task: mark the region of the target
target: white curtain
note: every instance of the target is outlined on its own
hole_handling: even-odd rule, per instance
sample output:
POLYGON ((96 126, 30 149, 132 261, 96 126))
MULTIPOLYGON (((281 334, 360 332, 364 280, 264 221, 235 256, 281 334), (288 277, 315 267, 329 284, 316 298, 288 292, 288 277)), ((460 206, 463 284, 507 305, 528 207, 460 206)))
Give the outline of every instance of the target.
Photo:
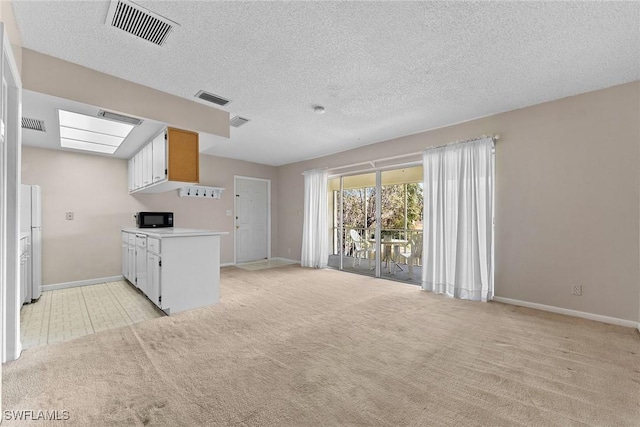
POLYGON ((327 189, 328 177, 328 173, 326 169, 304 171, 304 211, 303 234, 301 261, 301 266, 305 267, 320 268, 326 268, 328 261, 328 194, 327 189))
POLYGON ((423 270, 422 285, 423 289, 463 299, 487 301, 493 298, 492 255, 493 189, 493 138, 483 138, 472 142, 460 143, 424 151, 424 217, 423 270))

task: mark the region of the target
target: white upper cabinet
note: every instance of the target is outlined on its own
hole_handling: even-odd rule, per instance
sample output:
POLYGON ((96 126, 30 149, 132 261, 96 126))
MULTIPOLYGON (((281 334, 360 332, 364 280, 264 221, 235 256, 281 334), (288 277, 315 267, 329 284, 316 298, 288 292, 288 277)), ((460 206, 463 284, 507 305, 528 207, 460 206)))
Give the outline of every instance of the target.
POLYGON ((152 140, 152 159, 153 157, 152 166, 152 183, 160 182, 167 179, 166 149, 166 133, 163 132, 152 140))
POLYGON ((138 152, 133 158, 134 162, 134 190, 143 187, 143 175, 142 164, 143 166, 142 157, 142 153, 138 152))
POLYGON ((160 193, 180 188, 187 184, 199 183, 199 133, 169 127, 164 129, 161 133, 151 140, 130 160, 129 176, 130 182, 129 193, 139 192, 144 193, 160 193))
POLYGON ((135 187, 135 174, 134 169, 135 171, 134 164, 134 158, 130 158, 128 162, 128 190, 131 192, 135 187))
POLYGON ((147 144, 142 150, 142 155, 143 167, 142 165, 143 173, 143 186, 149 185, 153 183, 153 174, 152 165, 153 161, 152 148, 152 144, 147 144))

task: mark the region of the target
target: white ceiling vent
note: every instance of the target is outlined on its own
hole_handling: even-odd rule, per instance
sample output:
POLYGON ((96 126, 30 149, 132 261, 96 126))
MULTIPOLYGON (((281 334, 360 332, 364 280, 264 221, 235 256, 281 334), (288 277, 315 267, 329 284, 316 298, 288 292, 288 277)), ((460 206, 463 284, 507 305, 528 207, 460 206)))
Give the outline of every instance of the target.
POLYGON ((106 20, 106 24, 120 29, 157 45, 162 46, 171 32, 178 24, 148 10, 128 0, 112 0, 109 9, 106 20))
POLYGON ((129 124, 136 126, 140 125, 142 122, 142 120, 137 118, 127 116, 116 113, 101 110, 98 112, 98 116, 109 120, 116 121, 129 124))
POLYGON ((245 124, 251 120, 248 119, 243 117, 237 116, 236 116, 230 120, 230 126, 235 127, 239 127, 245 124))
POLYGON ((42 120, 35 119, 23 117, 22 120, 22 128, 25 129, 33 130, 35 131, 46 132, 45 125, 44 121, 42 120))
POLYGON ((232 102, 229 100, 205 91, 204 90, 200 90, 195 96, 198 98, 203 100, 209 102, 213 103, 217 105, 224 106, 230 102, 232 102))

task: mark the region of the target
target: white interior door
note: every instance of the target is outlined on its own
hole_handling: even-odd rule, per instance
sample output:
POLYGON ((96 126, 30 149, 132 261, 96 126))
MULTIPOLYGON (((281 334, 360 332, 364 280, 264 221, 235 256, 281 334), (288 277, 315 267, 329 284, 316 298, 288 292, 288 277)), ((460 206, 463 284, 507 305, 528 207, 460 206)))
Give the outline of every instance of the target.
POLYGON ((264 180, 236 177, 235 185, 236 191, 235 217, 236 229, 236 262, 240 263, 259 260, 268 258, 269 236, 268 228, 269 198, 269 182, 264 180))

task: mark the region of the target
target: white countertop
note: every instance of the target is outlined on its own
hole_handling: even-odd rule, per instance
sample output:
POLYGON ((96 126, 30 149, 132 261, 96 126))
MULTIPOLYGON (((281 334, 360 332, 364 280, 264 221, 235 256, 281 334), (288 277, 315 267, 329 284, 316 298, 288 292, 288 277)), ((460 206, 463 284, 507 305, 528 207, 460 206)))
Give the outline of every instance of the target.
POLYGON ((225 231, 205 230, 198 229, 178 228, 160 228, 156 229, 152 228, 123 228, 122 231, 132 233, 144 234, 148 236, 159 238, 180 237, 199 236, 226 235, 230 233, 225 231))
POLYGON ((31 233, 29 232, 20 232, 20 240, 24 239, 25 238, 30 237, 31 233))

